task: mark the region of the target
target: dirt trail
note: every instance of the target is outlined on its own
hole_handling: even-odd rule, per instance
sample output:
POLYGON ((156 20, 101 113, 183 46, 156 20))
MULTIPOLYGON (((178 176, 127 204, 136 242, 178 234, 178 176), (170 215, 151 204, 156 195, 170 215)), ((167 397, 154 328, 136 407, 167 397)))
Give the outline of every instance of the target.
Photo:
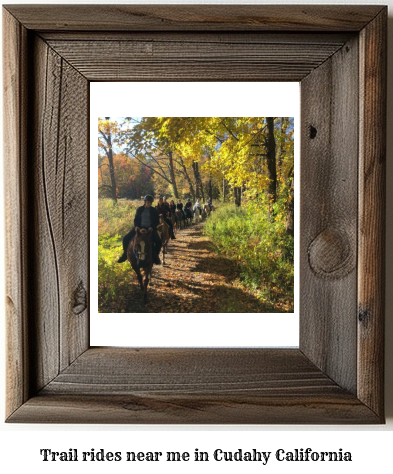
POLYGON ((264 308, 256 298, 249 292, 236 283, 238 276, 236 268, 233 262, 215 253, 209 238, 203 235, 202 231, 204 223, 202 222, 177 232, 176 239, 169 241, 165 265, 154 265, 152 279, 148 291, 148 303, 144 305, 135 274, 130 267, 130 285, 127 290, 125 313, 174 313, 247 312, 264 312, 264 308))

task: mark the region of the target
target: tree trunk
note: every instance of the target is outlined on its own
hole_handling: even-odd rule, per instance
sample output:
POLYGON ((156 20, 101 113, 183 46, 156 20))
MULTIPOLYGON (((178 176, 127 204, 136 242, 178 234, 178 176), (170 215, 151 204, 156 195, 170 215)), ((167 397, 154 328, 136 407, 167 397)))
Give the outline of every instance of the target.
POLYGON ((269 215, 273 214, 272 204, 276 202, 277 177, 276 170, 276 147, 274 133, 274 117, 267 117, 267 125, 268 131, 266 145, 266 151, 268 174, 269 181, 268 188, 269 215))
MULTIPOLYGON (((110 130, 108 130, 108 135, 105 136, 105 140, 107 144, 105 151, 108 159, 111 183, 111 195, 113 200, 117 203, 117 188, 114 167, 113 158, 112 143, 112 139, 110 130)), ((111 117, 105 117, 109 122, 110 118, 111 117)))
POLYGON ((235 205, 238 207, 242 206, 241 205, 241 187, 234 187, 234 197, 235 205))
POLYGON ((293 176, 291 180, 290 197, 287 208, 286 227, 286 232, 293 237, 294 235, 294 183, 293 176))
MULTIPOLYGON (((278 158, 277 169, 280 176, 282 176, 283 171, 282 170, 283 156, 284 158, 285 153, 284 148, 285 150, 285 139, 287 131, 288 123, 288 118, 281 117, 279 120, 280 128, 280 140, 278 144, 277 156, 278 158)), ((278 190, 278 194, 280 194, 280 186, 278 186, 278 190)))
POLYGON ((268 176, 269 180, 268 193, 272 203, 276 201, 277 176, 276 173, 276 147, 274 133, 274 117, 267 117, 267 121, 268 131, 266 147, 267 149, 267 158, 268 176))
POLYGON ((213 193, 212 178, 210 165, 211 163, 211 156, 209 152, 208 156, 209 164, 209 179, 207 188, 208 197, 210 197, 210 199, 213 199, 213 193))
POLYGON ((111 181, 111 192, 112 198, 116 203, 117 201, 117 188, 115 176, 114 166, 113 159, 113 155, 112 148, 110 148, 107 153, 109 164, 110 175, 111 181))
POLYGON ((171 151, 168 152, 169 162, 169 170, 171 182, 174 194, 176 199, 179 199, 178 191, 177 187, 175 174, 174 172, 173 155, 171 151))
POLYGON ((201 199, 201 197, 204 202, 204 193, 203 186, 200 175, 199 170, 199 166, 198 162, 193 162, 192 168, 193 167, 194 176, 196 191, 196 198, 201 199))
POLYGON ((186 179, 189 186, 189 189, 192 196, 193 201, 195 202, 196 198, 195 191, 192 181, 188 173, 187 169, 185 165, 182 157, 178 157, 180 158, 180 163, 182 167, 183 171, 183 173, 186 179))

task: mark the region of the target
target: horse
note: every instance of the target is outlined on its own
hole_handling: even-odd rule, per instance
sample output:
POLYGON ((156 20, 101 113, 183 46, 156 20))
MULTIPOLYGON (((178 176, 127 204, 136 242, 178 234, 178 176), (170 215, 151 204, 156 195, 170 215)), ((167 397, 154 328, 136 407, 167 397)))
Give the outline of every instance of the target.
POLYGON ((195 222, 202 221, 202 215, 201 208, 197 206, 194 206, 194 214, 195 222))
POLYGON ((186 216, 185 220, 185 224, 187 225, 191 225, 192 224, 193 216, 192 209, 190 208, 186 208, 188 209, 185 209, 186 216))
POLYGON ((177 227, 180 231, 183 227, 184 229, 184 215, 182 211, 181 210, 177 210, 176 212, 177 222, 177 227))
POLYGON ((203 209, 203 210, 208 218, 208 216, 209 216, 212 210, 209 205, 210 204, 204 204, 203 209))
POLYGON ((162 255, 163 253, 162 263, 164 266, 165 262, 165 256, 167 252, 167 247, 170 237, 169 231, 169 227, 168 225, 162 217, 160 217, 159 222, 160 222, 158 226, 157 227, 157 232, 160 237, 162 241, 162 255))
POLYGON ((172 211, 170 217, 171 220, 174 234, 177 232, 177 220, 175 215, 172 211))
POLYGON ((150 242, 151 230, 141 229, 137 227, 135 229, 135 237, 130 242, 127 249, 127 257, 138 278, 141 290, 143 293, 144 304, 147 302, 147 289, 149 282, 149 275, 151 277, 151 273, 153 264, 152 251, 152 243, 150 242), (142 277, 141 269, 143 269, 143 275, 142 277))

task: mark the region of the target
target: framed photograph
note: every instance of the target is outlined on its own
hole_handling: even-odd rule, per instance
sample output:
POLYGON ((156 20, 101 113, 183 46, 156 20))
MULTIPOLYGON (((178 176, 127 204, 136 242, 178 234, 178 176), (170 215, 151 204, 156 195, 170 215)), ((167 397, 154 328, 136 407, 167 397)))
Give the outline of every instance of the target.
POLYGON ((311 6, 133 5, 11 5, 3 7, 4 81, 4 149, 6 182, 7 354, 7 422, 20 423, 281 424, 384 424, 383 373, 384 347, 384 278, 386 91, 386 6, 311 6), (299 326, 299 348, 219 348, 99 347, 90 345, 90 209, 89 146, 90 113, 90 84, 96 82, 121 82, 259 82, 299 82, 301 93, 300 149, 299 326))
POLYGON ((294 232, 298 227, 298 188, 293 186, 294 176, 299 176, 299 151, 300 95, 299 82, 117 82, 115 90, 112 82, 95 82, 90 85, 91 144, 99 141, 98 149, 90 148, 90 263, 90 344, 95 346, 166 347, 298 347, 298 307, 294 305, 295 282, 298 291, 298 271, 294 282, 294 266, 299 269, 297 246, 295 253, 294 232), (154 199, 149 209, 165 210, 164 199, 174 207, 170 215, 175 235, 158 253, 161 262, 150 267, 146 259, 149 277, 145 301, 137 277, 135 260, 133 269, 128 261, 117 262, 123 251, 122 238, 131 231, 137 208, 141 211, 146 194, 154 199), (268 182, 267 149, 271 149, 271 167, 275 172, 272 188, 274 197, 269 205, 266 191, 268 182), (205 209, 210 198, 215 210, 208 217, 205 209), (242 155, 242 165, 236 157, 242 155), (132 110, 134 117, 127 117, 132 110))

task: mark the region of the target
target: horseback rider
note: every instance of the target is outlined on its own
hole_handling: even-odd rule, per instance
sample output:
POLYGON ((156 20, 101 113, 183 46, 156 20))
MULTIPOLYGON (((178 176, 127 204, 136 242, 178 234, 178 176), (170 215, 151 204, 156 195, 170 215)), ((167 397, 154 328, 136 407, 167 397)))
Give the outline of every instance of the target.
POLYGON ((207 199, 207 204, 209 205, 211 212, 213 209, 212 200, 209 196, 207 199))
POLYGON ((171 200, 169 203, 169 205, 171 213, 174 217, 175 218, 175 222, 177 222, 178 221, 176 213, 176 203, 175 205, 174 200, 171 200))
POLYGON ((193 208, 194 212, 196 212, 194 211, 198 208, 200 212, 200 214, 202 210, 201 205, 199 201, 199 199, 197 199, 195 204, 193 208))
POLYGON ((162 246, 162 242, 157 232, 157 227, 159 224, 159 215, 156 208, 152 207, 154 199, 152 195, 146 195, 144 198, 144 205, 139 207, 136 212, 134 220, 134 226, 130 232, 123 237, 123 255, 119 258, 118 263, 121 263, 127 260, 127 249, 130 242, 134 237, 136 232, 135 227, 144 228, 148 230, 152 229, 151 238, 153 245, 153 264, 160 264, 159 254, 162 246))
POLYGON ((169 228, 169 232, 171 237, 171 239, 175 239, 172 222, 170 218, 168 215, 170 216, 171 212, 169 205, 166 201, 166 197, 162 198, 163 197, 160 197, 158 202, 156 208, 160 217, 162 217, 169 228))
POLYGON ((191 200, 192 199, 188 198, 187 203, 185 205, 185 209, 186 217, 191 217, 192 219, 192 205, 191 200))
POLYGON ((173 200, 171 200, 169 204, 170 210, 172 214, 175 214, 176 210, 176 206, 173 200))
POLYGON ((184 217, 185 218, 186 218, 186 214, 183 208, 183 202, 182 204, 181 199, 179 199, 177 204, 176 207, 178 211, 179 209, 182 213, 184 217))

